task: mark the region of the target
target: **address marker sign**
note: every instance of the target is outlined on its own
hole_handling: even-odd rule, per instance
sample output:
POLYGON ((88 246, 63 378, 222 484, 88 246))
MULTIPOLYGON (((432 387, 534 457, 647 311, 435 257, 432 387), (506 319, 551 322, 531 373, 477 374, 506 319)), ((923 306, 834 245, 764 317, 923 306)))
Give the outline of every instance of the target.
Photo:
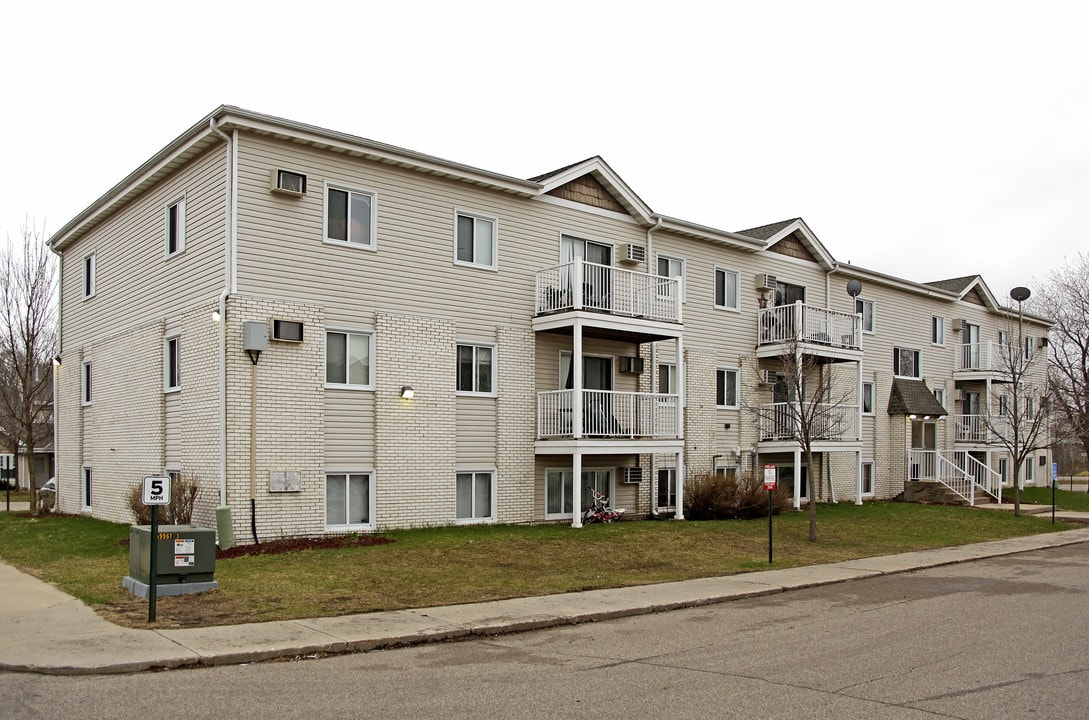
POLYGON ((147 476, 143 478, 143 503, 146 505, 168 505, 170 501, 171 491, 171 480, 169 476, 147 476))

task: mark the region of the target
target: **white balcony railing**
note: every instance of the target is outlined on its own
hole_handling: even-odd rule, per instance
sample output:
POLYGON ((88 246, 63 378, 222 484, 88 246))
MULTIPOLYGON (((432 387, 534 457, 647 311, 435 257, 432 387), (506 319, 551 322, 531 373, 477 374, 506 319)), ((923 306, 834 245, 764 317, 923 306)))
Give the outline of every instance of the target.
POLYGON ((1011 367, 1010 352, 1018 352, 1018 347, 996 342, 962 344, 957 355, 956 370, 960 372, 1009 372, 1011 367))
POLYGON ((1013 431, 1012 417, 1008 415, 956 415, 955 420, 955 441, 960 442, 970 442, 992 444, 1000 443, 1002 437, 1012 437, 1013 431))
POLYGON ((810 418, 810 436, 813 440, 826 441, 858 440, 858 406, 804 403, 800 406, 795 403, 784 402, 761 405, 760 410, 760 440, 792 440, 800 438, 798 417, 810 418))
POLYGON ((680 299, 682 295, 681 279, 664 277, 575 259, 577 260, 538 271, 536 275, 535 314, 580 310, 587 310, 668 322, 681 322, 682 316, 680 299))
MULTIPOLYGON (((578 435, 585 437, 625 438, 679 438, 679 395, 592 390, 582 390, 582 428, 578 435)), ((568 438, 576 436, 573 407, 574 390, 538 392, 537 413, 538 438, 568 438)))
POLYGON ((911 449, 909 455, 909 481, 936 481, 945 485, 973 505, 979 490, 997 498, 1001 490, 1001 479, 999 474, 971 455, 966 452, 954 452, 952 459, 944 452, 937 450, 911 449))
POLYGON ((843 313, 796 302, 795 304, 762 309, 759 313, 759 341, 760 345, 796 342, 819 344, 840 348, 861 349, 861 316, 857 314, 843 313))

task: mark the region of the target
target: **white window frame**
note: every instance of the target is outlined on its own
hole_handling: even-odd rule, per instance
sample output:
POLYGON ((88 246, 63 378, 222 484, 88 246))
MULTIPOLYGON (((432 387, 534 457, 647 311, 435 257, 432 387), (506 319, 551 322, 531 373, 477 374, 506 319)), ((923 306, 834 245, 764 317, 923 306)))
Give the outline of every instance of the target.
POLYGON ((84 300, 92 298, 96 295, 97 287, 96 269, 97 265, 96 252, 92 252, 82 258, 82 296, 84 300))
POLYGON ((657 386, 657 393, 662 394, 678 394, 678 377, 677 364, 674 362, 659 362, 656 378, 657 386), (662 375, 664 369, 666 376, 666 387, 662 387, 662 375))
POLYGON ((180 375, 180 335, 174 335, 164 338, 163 372, 164 392, 168 393, 177 392, 181 390, 180 375))
MULTIPOLYGON (((660 277, 665 277, 673 279, 679 278, 681 290, 681 303, 686 302, 686 293, 684 280, 686 271, 686 259, 664 254, 657 254, 655 272, 660 277), (666 273, 664 276, 661 271, 661 265, 664 260, 667 264, 666 273)), ((669 292, 664 292, 661 286, 659 288, 659 296, 665 297, 669 295, 669 292)))
POLYGON ((92 361, 86 360, 81 363, 80 378, 80 397, 82 406, 89 406, 93 404, 93 384, 92 361))
POLYGON ((1030 454, 1025 458, 1024 465, 1024 469, 1022 475, 1022 481, 1026 484, 1030 482, 1035 483, 1035 455, 1030 454))
POLYGON ((657 468, 655 475, 654 502, 657 509, 676 509, 677 485, 677 468, 674 466, 664 466, 657 468), (661 504, 661 485, 663 472, 665 474, 667 486, 667 499, 671 494, 674 501, 672 504, 661 504))
POLYGON ((739 466, 735 463, 716 464, 714 467, 714 473, 717 475, 726 476, 727 472, 734 472, 735 480, 739 471, 739 466))
POLYGON ((454 509, 455 523, 461 525, 495 523, 497 511, 497 473, 495 468, 489 469, 460 469, 455 471, 455 505, 454 509), (467 517, 458 516, 457 505, 457 493, 460 476, 470 475, 473 486, 473 492, 471 492, 471 515, 467 517), (489 485, 489 505, 486 515, 477 515, 476 500, 476 483, 486 475, 486 481, 489 485))
POLYGON ((894 356, 894 365, 893 369, 895 377, 914 379, 922 379, 921 360, 921 350, 902 346, 893 346, 894 356), (905 375, 901 373, 902 368, 900 360, 902 352, 906 351, 914 354, 914 375, 905 375))
POLYGON ((873 497, 875 493, 874 461, 866 461, 861 464, 861 493, 862 497, 873 497), (866 489, 868 475, 869 490, 866 489))
POLYGON ((1023 357, 1026 362, 1030 362, 1034 360, 1036 352, 1036 338, 1033 336, 1023 336, 1023 357))
POLYGON ((733 312, 740 312, 740 275, 739 271, 729 268, 716 265, 714 269, 713 296, 713 303, 715 309, 725 310, 733 312), (718 279, 721 273, 723 280, 723 304, 719 304, 718 299, 718 279), (733 277, 735 291, 733 299, 729 296, 729 277, 733 277), (729 304, 732 299, 734 304, 729 304))
POLYGON ((1008 395, 1000 395, 998 398, 998 412, 999 416, 1004 417, 1009 416, 1010 412, 1009 397, 1008 395))
POLYGON ((738 409, 740 406, 740 371, 738 367, 720 366, 716 368, 715 384, 716 404, 716 409, 738 409), (735 404, 728 404, 728 385, 730 373, 733 373, 733 387, 735 398, 735 404), (718 404, 718 398, 719 378, 722 377, 723 387, 723 399, 726 404, 718 404))
MULTIPOLYGON (((553 520, 572 519, 574 513, 568 512, 550 513, 548 510, 550 498, 548 492, 548 478, 551 473, 561 473, 561 489, 566 491, 567 485, 563 476, 572 475, 571 487, 574 492, 573 471, 572 467, 547 467, 544 474, 545 481, 544 496, 545 503, 544 507, 545 513, 545 519, 553 520)), ((606 467, 582 467, 582 473, 605 473, 607 478, 607 494, 611 502, 614 497, 616 476, 616 468, 606 467)), ((586 511, 586 504, 582 503, 582 512, 586 511)), ((561 508, 566 504, 561 500, 561 508)), ((581 492, 581 477, 579 491, 581 492)))
POLYGON ((91 511, 93 499, 93 479, 92 466, 88 465, 81 466, 80 485, 80 505, 82 511, 91 511))
POLYGON ((931 322, 931 345, 945 347, 945 316, 932 315, 931 322))
POLYGON ((1000 457, 998 460, 998 473, 1000 477, 1000 485, 1009 485, 1010 481, 1009 474, 1009 459, 1006 457, 1000 457))
POLYGON ((497 217, 481 213, 459 209, 454 210, 454 236, 453 261, 455 265, 497 271, 498 267, 498 251, 499 221, 497 217), (460 221, 462 217, 473 220, 473 260, 463 260, 458 257, 459 243, 460 221), (477 233, 480 222, 490 223, 492 228, 490 241, 491 247, 491 263, 477 262, 478 250, 477 233))
POLYGON ((354 530, 371 530, 375 529, 376 495, 375 488, 376 484, 374 470, 365 470, 357 469, 347 470, 327 469, 323 476, 323 525, 326 532, 340 532, 354 530), (367 506, 368 518, 366 522, 360 523, 329 523, 329 507, 328 484, 330 476, 345 476, 346 502, 350 502, 347 495, 350 491, 350 483, 348 478, 354 475, 365 475, 367 479, 367 506))
POLYGON ((945 388, 933 388, 932 392, 936 400, 944 409, 946 406, 945 402, 946 396, 945 388))
POLYGON ((170 258, 185 252, 185 229, 186 225, 185 218, 186 199, 184 194, 165 205, 164 232, 164 257, 170 258), (175 247, 171 251, 171 211, 176 208, 176 222, 174 242, 175 247))
POLYGON ((370 330, 355 330, 330 327, 325 330, 326 341, 323 352, 323 367, 324 387, 334 389, 367 390, 374 390, 376 373, 376 341, 375 332, 370 330), (330 334, 335 334, 349 336, 365 336, 369 338, 368 367, 368 383, 362 384, 347 382, 349 370, 347 360, 345 368, 345 382, 341 383, 329 381, 328 375, 329 371, 328 360, 328 343, 330 334))
POLYGON ((496 383, 497 377, 497 349, 496 344, 472 341, 457 341, 455 349, 455 395, 462 396, 495 397, 497 393, 496 383), (461 348, 473 348, 473 390, 463 390, 458 387, 460 371, 460 354, 461 348), (479 349, 487 349, 491 352, 490 369, 490 390, 484 391, 477 389, 479 376, 478 353, 479 349))
POLYGON ((875 383, 872 381, 862 381, 862 414, 865 416, 873 416, 875 407, 876 397, 875 383), (867 389, 868 391, 870 409, 866 410, 867 389))
POLYGON ((1034 421, 1036 414, 1036 404, 1035 397, 1031 396, 1026 396, 1024 399, 1024 419, 1027 421, 1034 421))
POLYGON ((861 315, 861 326, 864 334, 875 334, 876 330, 875 302, 869 299, 855 298, 855 312, 861 315), (867 307, 868 309, 868 318, 869 322, 867 328, 867 307))
POLYGON ((326 181, 324 189, 322 238, 324 243, 344 247, 373 251, 377 250, 377 231, 378 195, 376 191, 339 183, 326 181), (370 200, 370 208, 368 228, 370 243, 355 242, 351 240, 351 210, 353 194, 369 196, 370 200), (329 228, 330 216, 329 211, 330 191, 336 191, 343 192, 348 194, 347 204, 346 233, 348 239, 344 240, 329 237, 329 228))

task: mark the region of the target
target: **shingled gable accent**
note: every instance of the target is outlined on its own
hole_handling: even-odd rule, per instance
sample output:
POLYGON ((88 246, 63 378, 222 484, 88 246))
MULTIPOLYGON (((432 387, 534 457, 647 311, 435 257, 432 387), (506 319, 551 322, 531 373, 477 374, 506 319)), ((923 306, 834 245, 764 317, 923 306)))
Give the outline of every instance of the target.
POLYGON ((623 205, 613 196, 605 186, 592 175, 584 175, 550 191, 548 195, 575 202, 586 204, 595 207, 621 213, 627 212, 623 205))
POLYGON ((986 307, 987 305, 978 288, 974 287, 966 293, 962 298, 964 301, 986 307))
POLYGON ((815 262, 819 262, 809 250, 797 236, 796 234, 791 234, 768 248, 769 251, 785 255, 791 257, 815 262))
POLYGON ((938 402, 923 380, 894 378, 887 411, 889 415, 912 415, 936 417, 944 416, 948 414, 944 407, 938 402))

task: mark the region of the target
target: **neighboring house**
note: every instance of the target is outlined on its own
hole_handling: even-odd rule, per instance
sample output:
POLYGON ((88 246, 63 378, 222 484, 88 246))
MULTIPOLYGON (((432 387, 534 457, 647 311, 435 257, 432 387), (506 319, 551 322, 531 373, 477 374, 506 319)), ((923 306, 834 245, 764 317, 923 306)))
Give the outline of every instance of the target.
MULTIPOLYGON (((234 533, 241 542, 275 536, 455 523, 569 521, 577 525, 591 485, 634 514, 681 512, 685 478, 703 472, 743 472, 773 462, 800 502, 813 474, 839 501, 898 495, 909 480, 913 447, 930 448, 964 467, 968 455, 998 473, 1002 454, 993 443, 966 441, 957 431, 977 409, 966 393, 999 381, 982 368, 962 367, 963 344, 997 343, 1011 318, 979 278, 924 285, 837 262, 800 218, 737 234, 658 215, 599 157, 525 181, 328 130, 223 106, 179 137, 54 235, 50 245, 61 256, 62 316, 56 402, 59 509, 129 522, 126 494, 146 475, 168 472, 195 477, 203 486, 194 521, 210 526, 217 507, 229 508, 234 533), (793 401, 779 377, 784 354, 798 352, 838 394, 809 470, 775 412, 793 401), (857 299, 844 289, 852 278, 863 282, 857 299)), ((1026 317, 1033 337, 1046 338, 1046 322, 1026 317)))

